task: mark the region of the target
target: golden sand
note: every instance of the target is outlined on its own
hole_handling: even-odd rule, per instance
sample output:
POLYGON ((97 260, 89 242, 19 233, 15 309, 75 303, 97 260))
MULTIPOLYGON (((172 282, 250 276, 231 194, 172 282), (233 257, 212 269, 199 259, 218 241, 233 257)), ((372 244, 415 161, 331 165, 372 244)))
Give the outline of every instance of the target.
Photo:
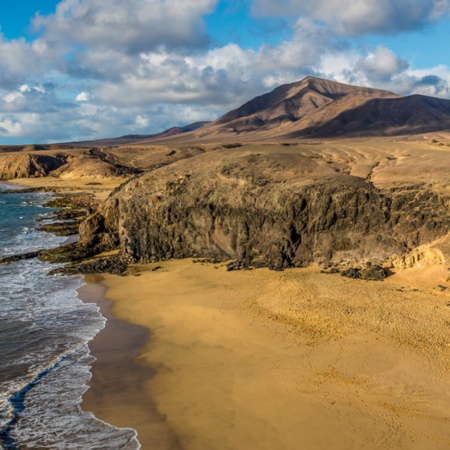
MULTIPOLYGON (((450 339, 450 294, 437 288, 437 268, 433 279, 421 277, 418 271, 406 270, 382 283, 346 279, 337 275, 322 275, 317 268, 293 269, 281 273, 261 269, 252 271, 226 272, 226 268, 184 260, 160 263, 162 269, 151 271, 156 265, 136 266, 129 277, 105 276, 104 282, 116 316, 149 329, 150 338, 136 359, 154 369, 154 374, 144 383, 143 394, 184 450, 313 449, 376 449, 435 450, 450 448, 450 377, 449 373, 450 339)), ((148 428, 138 417, 130 417, 126 425, 138 429, 144 448, 155 448, 148 439, 148 428)), ((159 448, 174 448, 162 440, 159 448)))

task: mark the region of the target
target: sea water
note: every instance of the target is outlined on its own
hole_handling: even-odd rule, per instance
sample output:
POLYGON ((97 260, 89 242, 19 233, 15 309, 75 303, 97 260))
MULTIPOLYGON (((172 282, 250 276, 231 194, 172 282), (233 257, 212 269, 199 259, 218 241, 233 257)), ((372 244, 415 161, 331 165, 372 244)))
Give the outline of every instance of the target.
MULTIPOLYGON (((96 305, 82 302, 78 297, 77 290, 82 284, 82 277, 49 276, 48 272, 53 266, 35 259, 31 259, 0 265, 0 449, 106 449, 110 450, 123 449, 131 450, 140 448, 136 432, 130 429, 119 429, 98 419, 91 413, 80 410, 81 399, 91 375, 90 367, 94 359, 89 352, 88 343, 106 324, 96 305)), ((39 223, 36 219, 47 220, 53 210, 42 206, 52 196, 47 193, 0 194, 0 258, 10 255, 24 253, 60 245, 66 240, 48 233, 38 231, 39 223)), ((5 185, 0 185, 1 192, 10 189, 5 185)))

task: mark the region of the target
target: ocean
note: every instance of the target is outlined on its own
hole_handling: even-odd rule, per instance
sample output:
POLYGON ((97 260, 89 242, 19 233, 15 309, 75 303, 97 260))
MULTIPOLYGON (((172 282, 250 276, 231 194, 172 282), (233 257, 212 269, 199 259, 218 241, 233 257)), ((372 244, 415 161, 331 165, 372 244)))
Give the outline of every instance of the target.
MULTIPOLYGON (((35 259, 31 259, 0 266, 0 449, 78 449, 82 450, 101 449, 109 450, 122 449, 132 450, 141 448, 135 430, 117 428, 98 419, 91 413, 82 411, 80 407, 81 399, 91 375, 90 368, 94 358, 90 355, 88 343, 105 325, 105 320, 95 304, 85 303, 78 298, 77 291, 83 284, 82 277, 49 276, 48 271, 56 266, 35 259)), ((0 194, 0 257, 58 246, 67 240, 48 233, 36 231, 40 223, 36 219, 50 220, 49 216, 54 210, 41 206, 52 197, 47 193, 0 194)), ((6 185, 0 185, 2 192, 11 188, 6 185)))

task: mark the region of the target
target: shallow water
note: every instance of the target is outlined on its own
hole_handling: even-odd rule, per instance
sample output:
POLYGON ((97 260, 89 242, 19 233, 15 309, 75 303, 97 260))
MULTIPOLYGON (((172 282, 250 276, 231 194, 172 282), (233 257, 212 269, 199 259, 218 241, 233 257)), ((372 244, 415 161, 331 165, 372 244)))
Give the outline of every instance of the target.
MULTIPOLYGON (((95 304, 84 303, 78 298, 77 289, 83 284, 80 277, 47 276, 50 264, 31 259, 0 266, 0 353, 2 360, 0 367, 0 445, 7 449, 47 448, 62 449, 140 449, 134 430, 116 428, 97 419, 92 414, 82 412, 79 407, 82 395, 87 388, 86 384, 91 375, 89 370, 92 361, 87 344, 106 324, 95 304)), ((44 193, 4 194, 0 196, 0 257, 58 246, 67 239, 37 231, 37 218, 45 219, 54 210, 41 207, 52 195, 44 193)), ((0 185, 0 190, 9 189, 4 185, 0 185)))

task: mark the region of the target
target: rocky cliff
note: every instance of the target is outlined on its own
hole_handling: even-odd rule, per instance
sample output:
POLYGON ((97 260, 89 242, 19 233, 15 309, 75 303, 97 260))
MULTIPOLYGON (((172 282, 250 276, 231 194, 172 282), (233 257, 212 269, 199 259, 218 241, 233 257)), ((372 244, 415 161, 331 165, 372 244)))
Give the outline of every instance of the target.
POLYGON ((392 183, 382 188, 375 186, 370 179, 352 175, 351 162, 332 161, 323 153, 303 151, 298 147, 258 146, 222 150, 196 156, 153 171, 131 181, 112 195, 104 205, 80 227, 80 245, 95 253, 119 247, 123 255, 133 262, 148 262, 171 258, 202 257, 239 258, 249 265, 266 266, 274 269, 318 263, 367 260, 381 262, 394 255, 403 256, 416 247, 449 233, 450 225, 446 194, 422 183, 392 183))
POLYGON ((66 163, 66 156, 62 155, 39 155, 27 153, 12 153, 8 154, 0 154, 0 180, 8 180, 20 178, 41 177, 46 176, 51 172, 57 169, 66 163))

